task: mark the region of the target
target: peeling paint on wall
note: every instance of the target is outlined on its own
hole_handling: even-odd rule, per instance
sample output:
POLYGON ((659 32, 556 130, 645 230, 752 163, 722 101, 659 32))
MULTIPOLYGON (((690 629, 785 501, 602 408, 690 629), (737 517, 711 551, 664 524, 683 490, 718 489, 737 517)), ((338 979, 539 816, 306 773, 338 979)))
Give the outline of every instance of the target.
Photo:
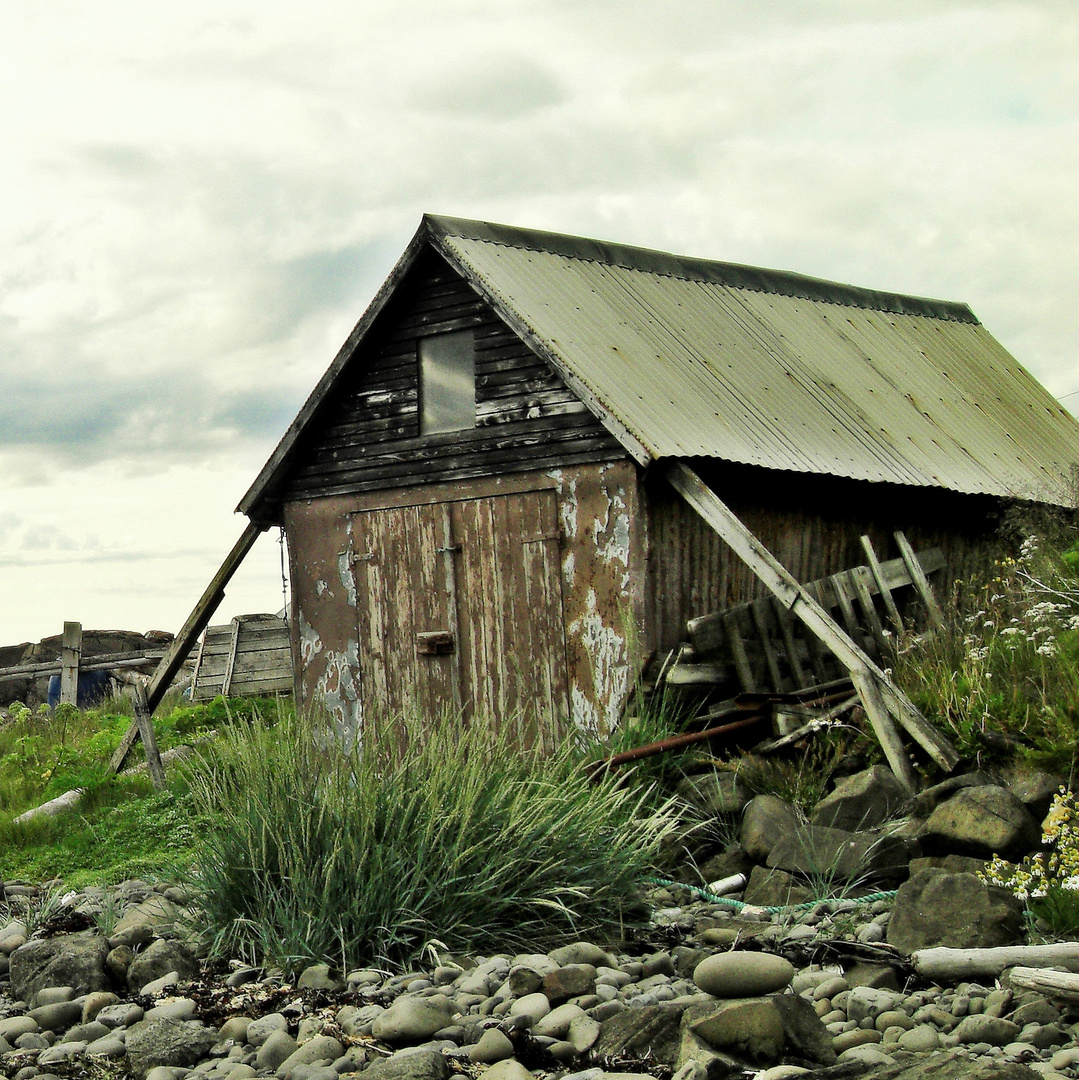
MULTIPOLYGON (((346 591, 347 603, 351 608, 357 608, 357 595, 355 581, 351 566, 351 552, 347 550, 338 554, 337 563, 339 578, 346 591)), ((351 521, 349 521, 348 532, 351 536, 351 521)))
POLYGON ((595 590, 589 589, 585 614, 573 620, 568 627, 569 632, 579 637, 584 644, 592 667, 593 696, 591 702, 574 709, 573 721, 578 727, 603 735, 618 726, 621 708, 629 689, 630 676, 625 637, 619 630, 607 623, 598 608, 595 590))
POLYGON ((327 652, 325 659, 326 670, 316 685, 317 696, 321 700, 331 717, 339 737, 347 747, 355 745, 362 735, 363 706, 355 675, 358 670, 358 643, 351 639, 343 652, 327 652))
POLYGON ((306 669, 312 661, 324 648, 317 632, 305 619, 304 612, 299 610, 299 622, 301 655, 302 665, 306 669))
POLYGON ((315 582, 316 595, 321 598, 328 589, 328 585, 325 580, 320 579, 315 582))

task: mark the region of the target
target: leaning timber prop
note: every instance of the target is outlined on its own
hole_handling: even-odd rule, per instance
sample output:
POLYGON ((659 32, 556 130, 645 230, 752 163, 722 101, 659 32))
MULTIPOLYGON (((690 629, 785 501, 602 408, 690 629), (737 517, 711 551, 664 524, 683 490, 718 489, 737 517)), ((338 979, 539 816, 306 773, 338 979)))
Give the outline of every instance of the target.
POLYGON ((227 585, 258 537, 268 527, 250 521, 195 606, 184 625, 163 656, 145 689, 137 688, 134 700, 136 719, 128 729, 109 763, 107 776, 118 772, 137 738, 142 735, 150 772, 156 786, 164 786, 164 776, 159 759, 156 766, 150 761, 151 747, 157 750, 153 739, 152 716, 175 676, 223 599, 227 585))
POLYGON ((671 484, 710 527, 714 529, 788 611, 801 620, 808 630, 846 667, 892 772, 911 793, 917 787, 911 763, 894 723, 898 722, 941 768, 950 773, 960 759, 958 753, 948 740, 932 728, 913 703, 854 641, 700 477, 681 461, 667 463, 666 476, 671 484))

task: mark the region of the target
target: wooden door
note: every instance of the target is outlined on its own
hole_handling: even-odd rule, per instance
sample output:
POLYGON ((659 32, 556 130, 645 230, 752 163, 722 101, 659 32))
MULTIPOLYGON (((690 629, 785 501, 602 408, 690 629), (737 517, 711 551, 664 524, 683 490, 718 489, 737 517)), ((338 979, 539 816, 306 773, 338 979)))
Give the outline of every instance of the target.
POLYGON ((353 561, 357 591, 361 692, 365 706, 376 705, 395 712, 416 708, 423 710, 460 707, 458 661, 455 651, 420 651, 427 635, 442 632, 454 636, 456 612, 452 576, 447 574, 447 558, 453 558, 446 539, 447 513, 443 504, 367 511, 353 516, 353 561))
POLYGON ((365 702, 382 703, 394 711, 415 704, 434 713, 449 707, 469 716, 479 711, 521 725, 521 738, 530 742, 534 723, 552 735, 568 714, 568 701, 556 495, 545 490, 430 505, 367 511, 353 516, 353 549, 360 628, 360 669, 365 702))
POLYGON ((454 534, 460 544, 458 588, 462 651, 463 687, 472 706, 502 720, 521 725, 521 741, 530 742, 533 724, 552 736, 569 712, 556 495, 546 490, 453 503, 454 534))

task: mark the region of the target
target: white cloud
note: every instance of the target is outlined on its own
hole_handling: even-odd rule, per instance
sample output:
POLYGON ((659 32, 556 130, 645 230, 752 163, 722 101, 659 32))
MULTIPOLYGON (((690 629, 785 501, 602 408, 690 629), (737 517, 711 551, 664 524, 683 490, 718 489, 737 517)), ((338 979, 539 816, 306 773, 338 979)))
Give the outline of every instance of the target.
MULTIPOLYGON (((817 0, 688 0, 672 6, 645 0, 439 0, 193 2, 164 8, 127 0, 41 5, 19 0, 0 8, 0 579, 0 642, 56 630, 78 598, 93 597, 93 617, 115 625, 178 624, 238 532, 231 510, 426 210, 594 235, 705 256, 798 270, 864 285, 967 300, 990 329, 1057 394, 1079 388, 1078 310, 1079 11, 1070 0, 817 0)), ((279 584, 271 567, 244 594, 255 607, 276 608, 279 584)))

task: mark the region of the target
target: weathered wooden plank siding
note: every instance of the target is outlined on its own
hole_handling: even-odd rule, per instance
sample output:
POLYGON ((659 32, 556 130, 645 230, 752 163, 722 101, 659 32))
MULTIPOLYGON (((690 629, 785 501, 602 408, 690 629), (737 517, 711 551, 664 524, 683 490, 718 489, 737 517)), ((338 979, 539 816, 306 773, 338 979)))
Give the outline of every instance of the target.
POLYGON ((625 451, 547 364, 533 353, 487 306, 477 293, 432 251, 418 262, 352 362, 352 370, 297 455, 298 464, 287 486, 284 500, 400 487, 622 458, 625 451), (472 327, 476 346, 476 424, 474 429, 419 435, 419 376, 418 343, 422 337, 472 327))
MULTIPOLYGON (((999 505, 996 499, 826 477, 817 478, 730 465, 701 469, 706 480, 800 582, 815 580, 866 562, 859 537, 868 534, 880 559, 899 556, 892 533, 903 529, 916 550, 938 546, 945 552, 946 569, 932 578, 938 599, 946 601, 955 582, 988 565, 999 520, 999 505)), ((766 595, 763 586, 722 541, 666 483, 657 479, 646 484, 649 525, 649 620, 654 646, 665 651, 685 639, 686 620, 766 595)))

